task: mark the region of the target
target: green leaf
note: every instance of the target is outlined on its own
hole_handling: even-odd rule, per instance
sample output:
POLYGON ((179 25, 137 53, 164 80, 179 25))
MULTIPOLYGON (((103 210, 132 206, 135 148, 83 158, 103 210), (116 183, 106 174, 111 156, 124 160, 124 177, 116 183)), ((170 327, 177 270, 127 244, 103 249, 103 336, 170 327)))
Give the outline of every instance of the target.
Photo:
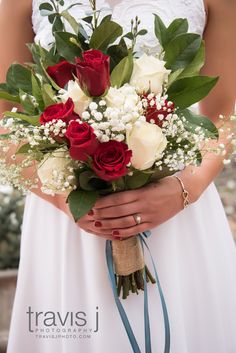
POLYGON ((143 30, 138 31, 137 35, 139 35, 143 36, 147 34, 149 32, 145 29, 141 29, 143 30))
POLYGON ((28 94, 20 89, 19 92, 20 97, 21 105, 24 109, 29 115, 35 115, 37 112, 37 110, 35 106, 33 101, 34 99, 34 97, 28 94))
POLYGON ((49 16, 54 10, 53 6, 49 3, 45 3, 47 2, 40 4, 39 8, 40 12, 40 15, 43 16, 49 16))
POLYGON ((43 111, 45 106, 44 103, 43 97, 42 96, 41 85, 39 79, 32 73, 31 79, 32 81, 32 94, 35 98, 39 106, 40 111, 43 111))
POLYGON ((151 176, 149 173, 145 173, 141 171, 137 170, 135 170, 132 176, 126 176, 126 179, 125 184, 127 189, 137 189, 147 184, 151 176))
POLYGON ((17 92, 19 88, 20 89, 30 94, 32 90, 31 79, 31 71, 22 65, 18 64, 12 64, 8 70, 6 77, 7 85, 15 91, 17 92))
POLYGON ((166 27, 161 18, 156 14, 154 14, 155 18, 154 22, 154 26, 155 34, 157 38, 164 49, 165 44, 168 40, 167 28, 166 27))
POLYGON ((17 113, 13 112, 7 111, 3 113, 3 116, 8 117, 9 117, 17 119, 22 120, 32 125, 38 126, 40 125, 39 120, 39 116, 29 116, 22 113, 17 113))
POLYGON ((42 95, 45 107, 47 107, 51 105, 55 104, 55 103, 54 99, 53 99, 55 95, 53 90, 50 84, 44 84, 42 87, 42 95))
POLYGON ((93 171, 89 170, 84 170, 86 171, 82 171, 78 176, 78 177, 80 188, 86 191, 93 191, 91 190, 100 191, 107 191, 109 187, 108 183, 105 181, 99 178, 93 171))
POLYGON ((81 19, 87 23, 91 24, 93 19, 93 16, 87 16, 81 19))
POLYGON ((50 14, 48 17, 48 21, 49 19, 50 24, 53 24, 54 21, 57 16, 57 14, 55 13, 50 14))
POLYGON ((61 19, 60 15, 57 15, 54 19, 52 27, 52 31, 53 33, 63 31, 64 27, 64 25, 61 19))
POLYGON ((18 155, 19 154, 28 154, 28 152, 31 148, 30 144, 29 145, 28 143, 23 145, 17 150, 16 154, 18 155))
POLYGON ((78 32, 77 39, 80 44, 80 45, 82 49, 82 51, 85 51, 90 49, 88 42, 89 42, 89 37, 81 23, 79 23, 78 26, 78 32))
POLYGON ((44 72, 42 72, 41 65, 42 62, 44 67, 52 66, 57 63, 59 62, 60 56, 55 54, 53 46, 49 51, 44 48, 43 48, 39 45, 41 44, 31 43, 27 45, 32 54, 34 62, 37 64, 37 67, 36 71, 41 74, 44 75, 44 72))
POLYGON ((171 86, 172 83, 174 82, 178 79, 179 79, 180 76, 183 71, 183 69, 179 69, 175 71, 170 73, 169 78, 168 76, 168 81, 167 85, 168 87, 171 86))
POLYGON ((135 39, 134 38, 134 36, 132 32, 130 32, 126 33, 123 37, 123 38, 127 38, 131 40, 135 39))
POLYGON ((50 77, 46 70, 42 61, 40 61, 41 67, 45 77, 50 83, 52 87, 58 91, 62 88, 61 87, 57 85, 55 81, 50 77))
POLYGON ((13 95, 5 91, 1 90, 0 91, 0 99, 6 100, 7 101, 16 103, 20 103, 20 99, 18 95, 16 96, 17 95, 13 95))
POLYGON ((0 90, 5 91, 9 92, 8 91, 8 88, 6 83, 0 83, 0 90))
POLYGON ((10 138, 10 134, 4 134, 0 133, 0 140, 8 140, 10 138))
POLYGON ((176 107, 183 109, 188 107, 197 102, 201 101, 205 97, 206 97, 211 90, 216 84, 218 80, 218 77, 198 76, 194 76, 192 77, 188 77, 177 80, 168 88, 167 93, 170 100, 174 102, 176 107))
POLYGON ((112 21, 107 20, 99 25, 94 31, 91 37, 89 45, 90 45, 90 48, 97 49, 103 51, 105 51, 109 45, 113 43, 116 39, 122 35, 123 31, 122 27, 117 23, 112 21))
POLYGON ((111 74, 111 86, 119 88, 120 87, 126 83, 129 82, 133 71, 133 58, 132 53, 129 53, 129 55, 122 59, 119 63, 113 70, 111 74))
POLYGON ((202 39, 200 35, 189 33, 185 33, 187 34, 182 34, 178 36, 174 39, 166 46, 164 59, 166 62, 166 68, 170 69, 173 71, 177 70, 181 68, 184 68, 192 61, 200 47, 202 39))
POLYGON ((113 15, 109 14, 105 16, 104 16, 100 24, 101 24, 107 21, 111 21, 112 16, 113 15))
POLYGON ((192 76, 198 75, 205 62, 205 43, 202 41, 199 49, 192 61, 190 63, 182 72, 179 76, 179 78, 187 77, 192 76))
POLYGON ((77 37, 74 35, 70 33, 66 32, 56 32, 55 34, 55 38, 57 50, 58 52, 62 57, 70 62, 74 63, 75 59, 75 57, 81 56, 81 50, 74 42, 75 42, 77 42, 77 37), (75 41, 73 42, 70 40, 75 41))
POLYGON ((96 202, 99 196, 99 193, 95 191, 87 191, 78 189, 76 190, 71 192, 68 197, 67 201, 69 205, 70 210, 74 218, 75 222, 76 222, 90 211, 96 202))
POLYGON ((178 35, 183 34, 188 32, 188 23, 187 19, 179 18, 177 18, 171 23, 167 29, 167 34, 168 40, 165 44, 164 47, 170 41, 177 37, 178 35))
POLYGON ((110 46, 107 51, 107 53, 110 57, 110 72, 111 70, 111 73, 115 66, 117 66, 122 59, 127 56, 128 56, 128 49, 126 44, 124 38, 121 38, 119 44, 110 46))
POLYGON ((70 25, 73 30, 77 35, 79 31, 79 25, 75 18, 66 10, 64 10, 63 12, 62 10, 61 16, 65 18, 70 25))
POLYGON ((198 76, 200 71, 200 70, 204 64, 205 60, 205 45, 203 40, 201 44, 201 45, 196 55, 191 63, 184 69, 182 68, 172 72, 169 76, 168 83, 168 87, 174 82, 178 79, 186 77, 194 76, 198 76))
POLYGON ((186 121, 184 124, 186 130, 196 133, 195 129, 199 127, 201 127, 202 130, 207 138, 214 139, 218 139, 219 135, 218 129, 217 128, 211 120, 205 116, 196 114, 190 110, 186 109, 181 111, 177 112, 181 116, 185 117, 186 121))

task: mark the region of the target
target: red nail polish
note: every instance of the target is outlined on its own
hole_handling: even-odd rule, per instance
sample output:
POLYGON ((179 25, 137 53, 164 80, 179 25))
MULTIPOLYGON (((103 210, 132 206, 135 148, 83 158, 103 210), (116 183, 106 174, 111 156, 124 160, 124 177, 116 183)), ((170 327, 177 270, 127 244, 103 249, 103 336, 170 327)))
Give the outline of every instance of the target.
POLYGON ((114 230, 112 233, 113 236, 119 236, 120 234, 121 233, 117 230, 114 230))
POLYGON ((96 226, 94 227, 101 227, 102 225, 103 224, 99 221, 95 221, 94 225, 96 226))
POLYGON ((120 240, 120 241, 124 238, 115 236, 114 237, 115 240, 120 240))
POLYGON ((90 210, 88 213, 89 216, 93 216, 94 214, 93 210, 90 210))

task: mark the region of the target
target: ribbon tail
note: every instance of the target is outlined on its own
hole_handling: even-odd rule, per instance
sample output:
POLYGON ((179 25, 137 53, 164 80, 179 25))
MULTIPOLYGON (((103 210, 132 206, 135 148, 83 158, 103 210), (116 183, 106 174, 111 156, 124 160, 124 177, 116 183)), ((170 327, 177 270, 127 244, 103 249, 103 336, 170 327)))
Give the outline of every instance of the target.
POLYGON ((131 345, 134 353, 141 353, 141 351, 139 347, 136 339, 132 329, 125 311, 123 306, 118 296, 117 291, 115 277, 113 268, 112 249, 111 241, 107 239, 106 244, 106 255, 107 265, 113 293, 116 304, 122 321, 124 326, 131 345))
POLYGON ((164 297, 162 289, 160 283, 156 268, 155 263, 150 250, 144 238, 145 237, 149 237, 151 233, 150 234, 150 231, 146 232, 140 233, 140 238, 142 242, 145 246, 149 253, 152 263, 155 275, 156 283, 159 293, 161 301, 162 308, 164 321, 165 333, 165 346, 164 353, 169 353, 170 351, 170 327, 168 313, 167 308, 164 297))
MULTIPOLYGON (((144 316, 145 334, 145 352, 148 353, 152 353, 151 342, 151 337, 150 324, 149 313, 148 298, 148 294, 146 276, 146 272, 144 269, 144 316)), ((143 244, 141 241, 143 253, 144 252, 143 245, 143 244)))

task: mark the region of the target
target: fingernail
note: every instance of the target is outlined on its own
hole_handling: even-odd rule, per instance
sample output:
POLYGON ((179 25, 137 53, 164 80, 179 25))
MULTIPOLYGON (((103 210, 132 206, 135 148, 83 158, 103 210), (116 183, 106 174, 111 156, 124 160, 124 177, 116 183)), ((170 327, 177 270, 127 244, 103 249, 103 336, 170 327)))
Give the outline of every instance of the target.
POLYGON ((93 216, 94 214, 93 210, 91 209, 88 213, 89 216, 93 216))
POLYGON ((119 236, 120 234, 121 233, 117 230, 114 230, 112 233, 113 236, 119 236))
POLYGON ((94 225, 96 226, 94 227, 101 227, 102 225, 103 224, 99 221, 95 221, 94 225))
POLYGON ((115 240, 120 240, 120 241, 124 238, 115 236, 114 237, 115 240))

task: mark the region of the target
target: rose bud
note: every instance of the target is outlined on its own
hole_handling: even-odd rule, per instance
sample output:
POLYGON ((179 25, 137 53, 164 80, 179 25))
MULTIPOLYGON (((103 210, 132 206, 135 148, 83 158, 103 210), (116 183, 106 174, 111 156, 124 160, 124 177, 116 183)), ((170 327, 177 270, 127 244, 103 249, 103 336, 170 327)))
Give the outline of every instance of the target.
POLYGON ((79 119, 80 118, 74 111, 74 105, 73 101, 70 97, 66 102, 67 103, 57 103, 47 107, 41 115, 40 118, 40 123, 43 125, 53 120, 61 120, 67 123, 71 120, 79 119))
POLYGON ((127 174, 128 170, 126 165, 131 161, 132 151, 128 150, 128 146, 124 143, 113 140, 100 144, 95 153, 93 157, 93 161, 92 168, 100 178, 106 181, 111 181, 119 178, 127 174))
POLYGON ((71 121, 67 129, 65 136, 68 138, 70 147, 69 149, 70 155, 72 159, 82 161, 87 161, 88 157, 93 155, 99 144, 99 143, 92 127, 87 123, 81 123, 77 121, 71 121))
POLYGON ((76 66, 77 76, 79 80, 81 87, 87 95, 94 97, 100 96, 109 88, 110 84, 110 56, 104 55, 101 51, 97 50, 88 50, 83 53, 83 60, 76 58, 76 66))
POLYGON ((64 60, 59 63, 54 65, 55 66, 48 66, 46 70, 48 74, 56 83, 59 87, 64 88, 64 86, 69 82, 67 81, 72 80, 74 79, 73 74, 76 75, 76 66, 73 64, 69 63, 69 62, 64 60))

